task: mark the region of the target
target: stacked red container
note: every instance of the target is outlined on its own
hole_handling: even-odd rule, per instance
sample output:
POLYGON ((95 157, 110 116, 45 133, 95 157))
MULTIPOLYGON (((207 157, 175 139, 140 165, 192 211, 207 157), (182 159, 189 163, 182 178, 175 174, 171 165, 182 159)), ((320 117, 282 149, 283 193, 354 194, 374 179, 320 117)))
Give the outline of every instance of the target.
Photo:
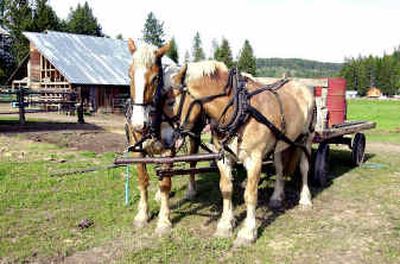
POLYGON ((340 124, 345 122, 346 116, 346 80, 342 78, 328 78, 328 93, 327 98, 328 118, 328 122, 329 128, 336 124, 340 124))

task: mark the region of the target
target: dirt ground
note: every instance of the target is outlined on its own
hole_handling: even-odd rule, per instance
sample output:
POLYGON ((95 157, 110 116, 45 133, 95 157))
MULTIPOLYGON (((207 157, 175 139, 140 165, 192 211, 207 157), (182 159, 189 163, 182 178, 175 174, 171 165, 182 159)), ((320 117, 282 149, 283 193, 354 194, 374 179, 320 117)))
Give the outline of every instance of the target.
POLYGON ((0 122, 0 133, 13 136, 17 135, 37 142, 45 142, 77 150, 81 150, 92 151, 97 153, 110 152, 122 152, 126 146, 126 141, 123 129, 124 123, 124 115, 103 115, 99 114, 95 116, 85 116, 86 124, 77 124, 77 116, 68 116, 56 113, 39 113, 37 114, 26 114, 27 122, 25 126, 21 126, 15 121, 4 121, 0 122))

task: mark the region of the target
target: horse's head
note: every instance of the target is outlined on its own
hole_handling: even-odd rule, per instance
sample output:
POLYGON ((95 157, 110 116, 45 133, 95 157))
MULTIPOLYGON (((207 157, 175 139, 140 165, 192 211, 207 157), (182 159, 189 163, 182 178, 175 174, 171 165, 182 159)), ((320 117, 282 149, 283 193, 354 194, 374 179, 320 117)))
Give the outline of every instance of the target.
POLYGON ((128 39, 128 47, 133 59, 129 69, 130 83, 130 91, 132 106, 132 114, 131 123, 134 130, 138 131, 142 131, 150 121, 150 110, 156 100, 163 87, 163 71, 161 63, 161 58, 169 49, 169 43, 160 48, 148 44, 144 44, 139 47, 137 47, 132 39, 128 39))
POLYGON ((172 89, 167 94, 163 109, 165 115, 175 121, 177 129, 182 136, 193 131, 199 123, 200 119, 204 117, 206 111, 208 116, 213 117, 213 113, 220 107, 218 100, 208 100, 208 98, 223 91, 226 81, 227 68, 224 64, 214 61, 206 61, 198 63, 191 63, 182 67, 176 74, 171 77, 172 89))

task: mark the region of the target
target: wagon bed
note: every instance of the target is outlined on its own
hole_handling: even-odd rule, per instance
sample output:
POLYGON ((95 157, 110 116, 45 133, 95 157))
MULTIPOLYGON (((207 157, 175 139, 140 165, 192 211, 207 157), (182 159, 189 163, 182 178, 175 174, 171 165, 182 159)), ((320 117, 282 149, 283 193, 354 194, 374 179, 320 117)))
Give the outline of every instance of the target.
POLYGON ((346 135, 353 134, 359 132, 363 130, 371 129, 376 127, 376 123, 371 121, 347 121, 343 123, 335 125, 331 128, 327 128, 322 130, 317 130, 315 136, 313 140, 314 143, 319 143, 339 137, 346 135))

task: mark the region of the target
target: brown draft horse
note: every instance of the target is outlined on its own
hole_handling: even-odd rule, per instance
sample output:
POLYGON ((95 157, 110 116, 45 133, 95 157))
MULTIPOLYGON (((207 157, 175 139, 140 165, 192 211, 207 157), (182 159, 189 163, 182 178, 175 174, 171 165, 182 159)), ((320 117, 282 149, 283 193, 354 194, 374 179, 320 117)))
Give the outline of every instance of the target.
MULTIPOLYGON (((170 75, 177 72, 179 69, 170 59, 168 65, 163 65, 165 58, 162 58, 169 49, 169 43, 160 48, 147 44, 137 47, 133 40, 129 38, 128 43, 128 48, 132 55, 132 62, 129 69, 130 83, 130 95, 132 104, 131 113, 131 117, 127 124, 127 135, 131 145, 133 145, 141 139, 148 127, 151 120, 150 113, 153 101, 161 82, 161 90, 169 89, 170 85, 170 75)), ((149 176, 145 164, 137 164, 138 184, 140 195, 137 213, 135 219, 135 223, 137 227, 142 227, 148 222, 149 218, 148 192, 149 180, 149 176)), ((156 197, 160 202, 160 209, 156 232, 161 234, 169 231, 171 227, 170 212, 168 203, 169 193, 171 189, 171 178, 165 177, 159 184, 159 191, 156 197)), ((153 154, 174 155, 174 149, 167 150, 157 141, 148 140, 144 142, 144 147, 149 154, 153 154)), ((196 193, 195 179, 194 175, 190 175, 186 198, 190 199, 194 197, 196 193)), ((164 122, 160 126, 162 129, 161 137, 162 141, 167 142, 168 138, 166 135, 173 132, 171 127, 164 122)), ((198 142, 192 140, 189 144, 189 153, 195 153, 198 151, 198 142)), ((133 152, 132 156, 141 157, 145 154, 139 152, 133 152)), ((195 162, 190 165, 195 168, 195 162)))
MULTIPOLYGON (((271 204, 280 203, 284 195, 284 189, 282 153, 285 149, 289 149, 290 145, 282 141, 277 140, 276 135, 266 126, 251 116, 241 125, 235 137, 230 141, 229 146, 234 155, 225 150, 224 158, 216 162, 220 172, 220 188, 223 199, 223 211, 215 235, 220 236, 231 236, 234 226, 234 221, 232 198, 232 166, 235 161, 234 157, 243 164, 247 172, 247 181, 244 195, 247 211, 247 215, 235 241, 236 245, 249 244, 257 239, 256 212, 258 186, 263 159, 267 153, 274 152, 274 162, 277 174, 274 191, 271 200, 271 204)), ((191 63, 183 67, 173 78, 174 89, 168 93, 169 101, 163 108, 167 115, 176 117, 180 119, 181 130, 190 130, 203 110, 211 120, 221 125, 228 122, 234 114, 232 107, 226 108, 232 97, 232 92, 228 92, 223 96, 218 96, 209 100, 205 100, 202 104, 192 103, 197 100, 219 94, 223 94, 226 88, 229 76, 228 70, 223 63, 212 61, 207 61, 196 63, 191 63)), ((277 90, 280 100, 273 93, 266 91, 250 98, 250 105, 255 108, 278 128, 282 128, 283 123, 282 114, 286 120, 286 137, 293 141, 301 137, 304 143, 304 147, 310 154, 313 135, 312 131, 314 98, 312 94, 307 87, 299 83, 289 81, 277 90)), ((307 182, 308 178, 309 162, 306 152, 298 152, 301 154, 300 161, 300 169, 302 176, 302 186, 299 204, 303 207, 312 207, 311 196, 307 182)), ((246 89, 251 92, 264 86, 247 76, 246 89)), ((217 150, 222 149, 221 136, 216 135, 214 142, 217 150)))

